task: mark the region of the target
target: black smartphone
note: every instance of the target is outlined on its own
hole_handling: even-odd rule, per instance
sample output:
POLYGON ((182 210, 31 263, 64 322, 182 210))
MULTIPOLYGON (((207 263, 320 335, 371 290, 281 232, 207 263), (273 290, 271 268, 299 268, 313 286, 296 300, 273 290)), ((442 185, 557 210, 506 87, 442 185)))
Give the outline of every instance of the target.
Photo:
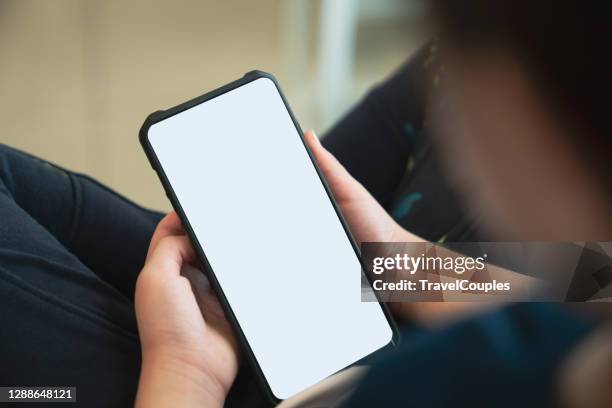
POLYGON ((173 206, 178 213, 245 351, 260 376, 267 391, 274 400, 287 398, 394 342, 398 334, 386 308, 380 303, 362 301, 361 292, 362 267, 358 249, 324 180, 304 141, 302 133, 274 77, 259 71, 253 71, 242 78, 218 89, 168 110, 155 112, 145 122, 140 132, 140 141, 173 206))

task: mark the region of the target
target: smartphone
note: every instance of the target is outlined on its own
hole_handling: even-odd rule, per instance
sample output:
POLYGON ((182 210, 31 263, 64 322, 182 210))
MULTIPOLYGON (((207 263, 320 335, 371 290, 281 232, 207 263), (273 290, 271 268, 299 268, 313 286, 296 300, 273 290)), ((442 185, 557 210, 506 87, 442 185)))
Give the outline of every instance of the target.
POLYGON ((225 86, 168 110, 155 112, 147 118, 140 132, 140 141, 174 208, 180 217, 193 245, 248 358, 252 363, 270 397, 276 401, 285 399, 397 341, 397 331, 386 308, 378 302, 361 302, 361 282, 363 272, 358 249, 335 201, 304 141, 302 133, 274 77, 259 71, 254 71, 225 86))

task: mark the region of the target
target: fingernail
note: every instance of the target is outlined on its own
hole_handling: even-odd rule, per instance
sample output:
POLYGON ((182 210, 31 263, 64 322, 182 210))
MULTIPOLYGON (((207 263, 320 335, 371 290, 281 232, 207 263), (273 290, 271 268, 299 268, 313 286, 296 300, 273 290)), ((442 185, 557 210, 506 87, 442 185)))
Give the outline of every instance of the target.
POLYGON ((314 138, 316 143, 320 145, 320 141, 314 130, 310 129, 310 131, 312 134, 314 138))

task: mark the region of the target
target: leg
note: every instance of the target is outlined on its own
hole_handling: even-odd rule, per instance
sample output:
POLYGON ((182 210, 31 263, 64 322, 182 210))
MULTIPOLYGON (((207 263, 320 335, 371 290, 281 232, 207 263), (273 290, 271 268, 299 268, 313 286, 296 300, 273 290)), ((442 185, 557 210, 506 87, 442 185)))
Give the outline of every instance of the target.
POLYGON ((142 266, 151 235, 162 214, 144 209, 115 193, 88 177, 68 171, 19 151, 0 145, 0 177, 4 182, 5 193, 25 212, 52 235, 62 245, 105 281, 116 288, 128 299, 133 299, 136 277, 142 266))
POLYGON ((389 78, 369 92, 364 99, 357 104, 329 130, 322 140, 323 144, 372 195, 385 207, 390 204, 404 175, 409 158, 415 154, 424 119, 425 99, 423 88, 425 74, 423 66, 429 52, 429 47, 424 47, 421 51, 411 58, 389 78))
MULTIPOLYGON (((45 199, 36 204, 34 210, 43 211, 45 202, 57 212, 58 222, 49 228, 55 228, 55 236, 18 205, 12 194, 17 178, 6 178, 5 171, 0 179, 0 323, 0 360, 2 364, 0 371, 0 384, 7 386, 15 385, 42 386, 77 386, 77 404, 84 406, 128 406, 133 404, 140 364, 140 352, 132 303, 114 287, 104 281, 65 248, 58 238, 67 238, 59 232, 69 231, 58 221, 68 217, 73 207, 63 207, 52 194, 52 185, 39 186, 45 199)), ((20 193, 34 186, 20 185, 20 193)))

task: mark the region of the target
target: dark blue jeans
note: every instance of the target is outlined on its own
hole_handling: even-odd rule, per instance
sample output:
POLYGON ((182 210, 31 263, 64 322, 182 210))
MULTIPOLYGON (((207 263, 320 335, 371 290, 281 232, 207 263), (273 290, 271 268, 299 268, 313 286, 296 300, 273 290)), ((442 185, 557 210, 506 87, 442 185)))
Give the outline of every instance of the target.
POLYGON ((133 304, 136 277, 143 264, 151 235, 162 214, 144 209, 113 192, 88 177, 70 172, 6 146, 0 146, 0 324, 0 383, 4 386, 36 386, 70 385, 77 387, 78 401, 84 406, 127 406, 133 402, 140 368, 140 351, 133 304))

